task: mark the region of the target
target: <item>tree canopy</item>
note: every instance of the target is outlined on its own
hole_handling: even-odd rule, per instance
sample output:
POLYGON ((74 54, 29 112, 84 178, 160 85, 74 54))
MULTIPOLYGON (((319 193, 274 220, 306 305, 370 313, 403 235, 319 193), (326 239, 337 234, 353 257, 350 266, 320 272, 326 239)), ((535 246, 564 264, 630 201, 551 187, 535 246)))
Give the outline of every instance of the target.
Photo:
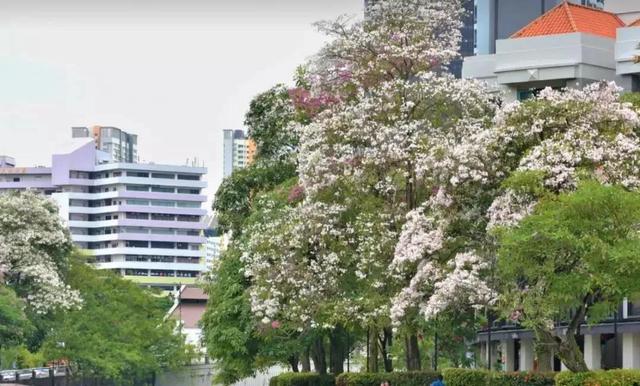
POLYGON ((86 264, 86 258, 78 256, 72 262, 69 273, 69 286, 83 295, 83 307, 55 315, 52 329, 43 342, 43 350, 45 357, 52 360, 68 358, 75 370, 87 375, 117 381, 124 384, 147 380, 159 369, 175 367, 187 363, 190 357, 182 335, 177 333, 175 320, 165 318, 168 307, 167 299, 153 294, 134 283, 126 280, 107 270, 98 270, 86 264))
POLYGON ((618 186, 603 186, 596 182, 583 182, 575 192, 549 197, 540 202, 532 214, 521 221, 518 227, 510 229, 501 236, 498 263, 504 307, 511 315, 511 319, 535 331, 539 341, 562 354, 565 363, 570 370, 583 372, 587 369, 580 351, 574 341, 582 323, 598 323, 616 310, 623 297, 640 292, 640 258, 637 252, 640 247, 640 235, 637 230, 640 223, 640 194, 627 191, 618 186), (561 337, 556 336, 555 325, 556 320, 569 320, 568 327, 561 337))

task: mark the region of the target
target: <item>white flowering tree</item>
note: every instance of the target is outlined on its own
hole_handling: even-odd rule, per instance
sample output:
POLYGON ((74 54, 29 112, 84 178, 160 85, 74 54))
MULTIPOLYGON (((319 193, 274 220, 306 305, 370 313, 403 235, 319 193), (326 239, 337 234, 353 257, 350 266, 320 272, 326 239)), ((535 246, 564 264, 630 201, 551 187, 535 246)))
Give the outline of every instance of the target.
MULTIPOLYGON (((326 108, 313 117, 310 123, 299 126, 299 175, 306 198, 299 207, 289 209, 281 222, 270 222, 250 233, 256 236, 245 252, 247 271, 252 279, 253 310, 266 318, 283 317, 305 323, 336 323, 342 316, 390 332, 391 314, 406 328, 407 369, 420 369, 417 335, 412 319, 421 299, 432 294, 424 286, 429 264, 441 275, 427 278, 433 281, 449 272, 476 275, 486 267, 473 251, 475 246, 453 240, 485 229, 482 209, 460 211, 457 206, 488 207, 490 202, 477 187, 492 181, 493 176, 475 172, 469 165, 477 160, 450 153, 452 146, 487 128, 493 109, 492 98, 478 82, 455 79, 443 71, 458 52, 461 6, 459 1, 389 0, 379 2, 368 10, 365 22, 348 24, 343 20, 320 24, 320 28, 335 38, 309 67, 306 76, 311 89, 305 100, 323 104, 326 108), (447 226, 467 235, 448 237, 447 226), (416 294, 402 287, 411 285, 422 292, 416 294), (462 222, 474 225, 467 231, 462 222), (408 221, 400 235, 406 215, 408 221), (451 217, 456 212, 466 216, 451 217), (441 172, 442 163, 449 167, 441 172)), ((457 279, 446 285, 462 290, 462 281, 457 279)), ((477 287, 482 298, 489 292, 477 287)))
MULTIPOLYGON (((613 308, 620 294, 611 293, 612 286, 606 283, 607 272, 603 271, 601 277, 587 271, 593 262, 589 260, 589 248, 598 248, 614 272, 619 260, 603 251, 620 248, 595 229, 601 227, 576 210, 570 223, 542 221, 548 213, 537 213, 538 202, 553 201, 556 195, 571 192, 586 182, 595 181, 604 185, 616 185, 637 193, 639 185, 640 139, 638 135, 640 120, 631 105, 620 101, 619 89, 612 83, 593 83, 581 90, 543 90, 535 100, 505 106, 497 117, 492 140, 487 142, 487 147, 498 150, 502 155, 504 167, 513 169, 487 213, 490 232, 500 235, 526 221, 527 227, 509 232, 499 240, 501 247, 499 260, 502 302, 506 315, 534 329, 540 343, 547 350, 553 350, 570 370, 579 371, 587 369, 575 339, 586 314, 593 323, 613 308), (526 273, 528 263, 522 260, 531 241, 540 242, 539 254, 530 253, 531 260, 539 259, 564 236, 565 251, 539 265, 541 269, 534 274, 526 273), (572 250, 572 242, 576 241, 568 228, 584 225, 594 233, 589 237, 583 228, 577 231, 591 240, 572 250), (584 287, 566 287, 561 297, 553 296, 557 286, 577 272, 584 272, 573 279, 581 281, 584 287), (568 328, 557 335, 553 320, 568 318, 568 328), (538 235, 537 241, 530 238, 532 232, 538 235), (573 288, 578 292, 574 298, 569 288, 573 288), (556 266, 548 273, 543 267, 556 266), (569 308, 574 311, 570 316, 565 313, 569 308), (540 278, 541 271, 548 276, 540 278)), ((618 224, 615 219, 617 209, 596 195, 592 198, 592 215, 600 212, 598 221, 608 222, 622 236, 628 229, 625 224, 618 224), (607 221, 607 212, 613 217, 607 221)), ((563 210, 570 210, 572 201, 568 198, 563 210)))
POLYGON ((395 264, 411 261, 419 261, 416 273, 397 299, 393 311, 394 319, 401 317, 406 308, 417 305, 425 317, 430 318, 460 300, 476 304, 491 303, 495 299, 483 276, 493 258, 492 230, 515 225, 533 211, 540 197, 574 189, 581 179, 594 178, 603 183, 621 184, 631 190, 637 187, 638 140, 636 133, 638 118, 630 105, 620 102, 617 86, 610 83, 595 83, 583 89, 558 90, 546 89, 534 100, 507 104, 498 110, 491 126, 479 127, 457 142, 442 142, 436 157, 421 158, 425 175, 448 180, 449 197, 441 192, 410 214, 396 249, 395 264), (467 251, 447 260, 448 270, 424 257, 443 252, 451 254, 450 247, 461 242, 467 251), (474 227, 467 223, 462 233, 457 219, 474 219, 480 226, 474 227))
POLYGON ((0 268, 4 284, 13 288, 19 296, 23 297, 31 308, 38 313, 45 313, 53 309, 68 309, 78 306, 81 301, 78 293, 70 288, 64 281, 64 273, 68 266, 68 257, 73 247, 68 231, 58 216, 56 203, 34 192, 20 192, 0 195, 0 268))

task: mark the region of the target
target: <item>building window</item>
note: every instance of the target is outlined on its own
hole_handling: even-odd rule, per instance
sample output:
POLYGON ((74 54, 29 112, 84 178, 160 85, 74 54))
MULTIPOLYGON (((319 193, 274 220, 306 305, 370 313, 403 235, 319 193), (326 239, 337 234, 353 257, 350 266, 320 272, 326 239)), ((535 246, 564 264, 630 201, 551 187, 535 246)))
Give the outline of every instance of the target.
POLYGON ((147 248, 148 246, 148 242, 146 241, 136 241, 128 240, 130 241, 126 241, 126 247, 133 248, 147 248))
POLYGON ((147 213, 141 213, 131 212, 127 212, 126 214, 126 218, 129 219, 142 219, 147 220, 149 217, 147 213))
POLYGON ((134 177, 148 178, 149 177, 149 173, 147 172, 137 172, 127 171, 127 176, 134 177))
POLYGON ((177 277, 186 277, 193 278, 197 277, 198 273, 194 271, 177 271, 176 274, 177 277))
POLYGON ((13 180, 13 182, 20 182, 20 177, 14 177, 13 180))
POLYGON ((168 249, 174 249, 175 245, 173 242, 160 242, 152 241, 151 244, 151 248, 168 249))
POLYGON ((169 263, 173 263, 174 261, 174 257, 164 256, 151 256, 150 259, 151 262, 169 263))
POLYGON ((200 176, 198 175, 192 175, 178 174, 178 179, 181 180, 189 180, 196 181, 200 180, 200 176))
POLYGON ((147 270, 131 269, 126 269, 125 271, 125 275, 130 276, 148 276, 148 274, 147 270))
POLYGON ((152 176, 152 178, 169 179, 175 179, 175 175, 174 174, 160 173, 153 173, 152 176))
POLYGON ((153 200, 155 201, 151 201, 151 205, 153 206, 170 207, 175 207, 175 202, 173 201, 157 200, 153 200))
POLYGON ((200 193, 200 190, 198 189, 192 189, 178 188, 178 193, 181 194, 196 194, 196 195, 200 193))
POLYGON ((187 215, 178 215, 177 221, 190 222, 198 222, 200 221, 200 217, 199 216, 187 215))
POLYGON ((177 206, 181 208, 201 208, 201 203, 197 202, 179 201, 178 203, 177 201, 177 206))
POLYGON ((151 220, 168 221, 175 221, 175 217, 174 215, 166 214, 159 214, 155 213, 151 214, 151 220))
POLYGON ((140 185, 127 185, 126 188, 126 190, 131 191, 149 191, 149 187, 148 186, 140 185))
POLYGON ((173 271, 159 270, 151 270, 150 272, 150 276, 159 277, 174 277, 175 275, 173 271))
POLYGON ((151 188, 152 193, 153 192, 170 193, 174 193, 175 189, 171 187, 153 186, 151 188))
POLYGON ((146 206, 148 206, 149 205, 149 201, 145 200, 127 199, 126 203, 129 205, 146 206))

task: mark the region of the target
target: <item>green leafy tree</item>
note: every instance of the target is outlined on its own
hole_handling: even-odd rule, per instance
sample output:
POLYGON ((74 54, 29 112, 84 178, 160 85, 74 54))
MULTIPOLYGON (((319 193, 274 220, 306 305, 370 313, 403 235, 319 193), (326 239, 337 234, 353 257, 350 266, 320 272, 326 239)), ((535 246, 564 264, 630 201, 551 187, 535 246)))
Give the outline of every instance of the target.
POLYGON ((5 348, 23 343, 32 332, 34 328, 25 311, 26 307, 26 303, 16 295, 12 289, 6 286, 0 286, 0 347, 5 348))
POLYGON ((498 263, 498 271, 503 297, 503 306, 511 318, 534 330, 539 343, 551 348, 571 371, 586 371, 587 367, 576 340, 583 322, 596 323, 612 313, 624 297, 640 292, 640 257, 637 252, 640 247, 640 236, 637 231, 640 220, 640 194, 615 186, 605 186, 592 182, 585 182, 573 193, 550 196, 540 202, 532 215, 525 218, 517 227, 506 231, 501 235, 498 263), (566 320, 569 324, 559 334, 555 329, 554 321, 566 320))
POLYGON ((261 192, 270 190, 279 184, 290 179, 296 175, 295 165, 287 161, 259 161, 246 168, 237 170, 224 180, 216 193, 213 206, 218 218, 218 223, 221 231, 230 231, 235 235, 239 236, 242 232, 244 222, 251 213, 255 196, 261 192))
POLYGON ((97 270, 86 264, 83 257, 76 257, 69 273, 69 285, 81 293, 83 298, 83 307, 79 309, 56 315, 52 332, 45 339, 42 350, 49 360, 68 358, 77 371, 86 375, 109 379, 124 385, 148 380, 158 369, 182 365, 189 360, 189 352, 182 335, 176 333, 176 323, 169 319, 165 320, 167 309, 166 300, 106 270, 97 270))
POLYGON ((206 281, 205 288, 210 298, 203 320, 203 330, 209 356, 217 362, 217 382, 228 384, 253 374, 258 370, 278 363, 290 365, 296 371, 300 357, 299 334, 286 326, 261 324, 252 313, 248 290, 250 283, 244 272, 244 264, 241 260, 241 246, 245 242, 244 233, 247 223, 254 221, 262 215, 264 208, 257 205, 258 197, 277 190, 280 202, 286 204, 288 192, 296 176, 296 165, 291 156, 297 147, 297 134, 289 127, 292 122, 302 120, 304 115, 296 110, 284 85, 278 85, 254 97, 246 115, 245 123, 249 128, 249 135, 257 144, 257 156, 255 162, 247 168, 236 170, 224 180, 216 193, 213 209, 216 213, 221 231, 231 233, 233 239, 206 281))
POLYGON ((250 304, 246 292, 246 280, 242 272, 243 266, 237 249, 229 248, 222 256, 209 283, 205 288, 209 296, 207 308, 202 320, 204 337, 209 355, 218 362, 216 381, 225 384, 230 384, 238 380, 252 375, 255 370, 254 364, 261 341, 254 334, 250 304))

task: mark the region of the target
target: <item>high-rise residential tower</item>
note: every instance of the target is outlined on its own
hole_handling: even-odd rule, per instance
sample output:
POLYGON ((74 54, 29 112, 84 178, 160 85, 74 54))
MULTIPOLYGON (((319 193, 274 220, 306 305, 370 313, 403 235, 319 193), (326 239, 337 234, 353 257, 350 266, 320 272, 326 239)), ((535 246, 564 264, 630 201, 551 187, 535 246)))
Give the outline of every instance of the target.
POLYGON ((111 270, 137 283, 166 290, 174 290, 181 285, 194 283, 198 275, 205 270, 204 258, 206 238, 201 234, 205 226, 202 220, 207 211, 202 206, 206 199, 201 190, 207 186, 203 178, 207 170, 200 167, 173 165, 147 164, 114 161, 111 154, 97 149, 93 139, 76 137, 73 149, 67 153, 53 155, 51 167, 20 168, 12 167, 0 168, 0 192, 29 189, 39 191, 51 197, 58 203, 59 213, 68 226, 74 243, 88 254, 99 268, 111 270))
POLYGON ((121 162, 134 163, 138 162, 137 139, 137 135, 128 133, 118 128, 112 127, 94 126, 90 128, 86 127, 72 127, 72 138, 93 138, 95 142, 96 148, 110 154, 114 162, 121 162))
POLYGON ((223 135, 223 176, 226 177, 230 175, 236 169, 246 167, 252 163, 255 156, 256 149, 256 145, 254 141, 246 136, 245 132, 242 130, 236 129, 238 130, 224 130, 223 135))

